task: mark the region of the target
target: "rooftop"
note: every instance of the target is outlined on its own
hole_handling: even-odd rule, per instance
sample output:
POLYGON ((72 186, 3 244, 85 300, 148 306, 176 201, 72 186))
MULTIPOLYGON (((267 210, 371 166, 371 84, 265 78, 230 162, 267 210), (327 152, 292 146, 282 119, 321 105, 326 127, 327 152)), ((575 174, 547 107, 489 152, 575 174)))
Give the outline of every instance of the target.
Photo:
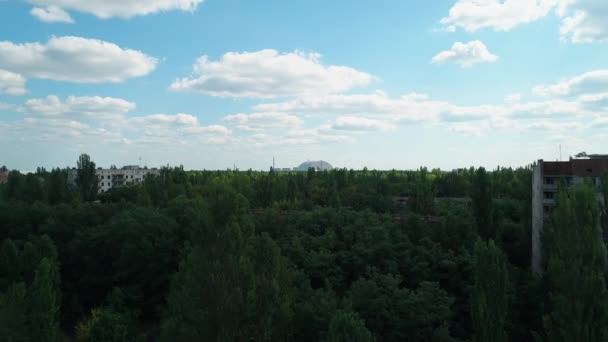
POLYGON ((543 162, 543 174, 547 175, 564 176, 597 177, 600 176, 608 171, 608 158, 604 157, 604 158, 598 157, 601 155, 593 155, 595 158, 581 159, 571 159, 568 161, 543 162))

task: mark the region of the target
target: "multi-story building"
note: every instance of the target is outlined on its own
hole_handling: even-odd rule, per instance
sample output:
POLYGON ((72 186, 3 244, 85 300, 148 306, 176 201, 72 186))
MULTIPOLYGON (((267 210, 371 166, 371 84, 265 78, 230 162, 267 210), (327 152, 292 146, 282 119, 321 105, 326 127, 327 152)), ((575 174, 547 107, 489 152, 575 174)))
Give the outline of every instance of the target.
MULTIPOLYGON (((608 171, 608 155, 592 155, 588 156, 581 154, 586 157, 583 159, 573 159, 563 162, 559 161, 553 162, 547 162, 539 159, 533 166, 532 189, 532 267, 533 273, 540 274, 542 267, 542 256, 541 252, 542 246, 541 238, 544 224, 550 217, 552 211, 556 204, 556 199, 559 185, 562 183, 568 185, 578 184, 588 181, 599 187, 601 176, 608 171)), ((603 199, 598 193, 598 200, 603 202, 603 199)))
POLYGON ((8 174, 9 174, 8 172, 0 171, 0 184, 3 184, 7 182, 8 180, 8 174))
MULTIPOLYGON (((128 184, 141 182, 150 175, 159 175, 160 171, 155 168, 149 169, 131 165, 129 166, 125 166, 119 169, 115 168, 105 169, 99 168, 96 170, 96 174, 98 181, 98 191, 101 193, 105 192, 113 188, 123 186, 128 184)), ((68 181, 72 184, 76 184, 77 173, 77 169, 68 170, 68 181)))

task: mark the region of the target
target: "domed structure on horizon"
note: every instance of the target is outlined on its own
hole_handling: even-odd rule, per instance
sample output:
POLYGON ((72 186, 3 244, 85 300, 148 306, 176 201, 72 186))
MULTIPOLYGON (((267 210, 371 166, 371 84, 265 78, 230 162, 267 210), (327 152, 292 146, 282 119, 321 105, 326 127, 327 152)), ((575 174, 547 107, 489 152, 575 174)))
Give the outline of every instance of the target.
POLYGON ((303 163, 299 166, 293 170, 297 171, 308 171, 308 169, 312 168, 316 170, 317 171, 326 171, 333 170, 333 169, 332 165, 325 161, 320 160, 322 161, 308 161, 303 163))

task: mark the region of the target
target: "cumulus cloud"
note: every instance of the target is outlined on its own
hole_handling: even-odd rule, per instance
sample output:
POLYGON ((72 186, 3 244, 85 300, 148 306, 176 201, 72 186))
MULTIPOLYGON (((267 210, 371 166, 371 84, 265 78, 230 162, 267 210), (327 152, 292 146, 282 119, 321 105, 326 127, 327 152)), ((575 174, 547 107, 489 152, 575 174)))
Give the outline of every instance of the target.
POLYGON ((32 4, 47 7, 53 7, 64 10, 71 10, 94 15, 102 19, 107 19, 115 17, 124 18, 130 18, 135 16, 139 16, 174 10, 193 12, 204 0, 147 0, 143 1, 139 0, 41 0, 26 0, 32 4))
POLYGON ((564 80, 555 84, 536 86, 533 91, 537 96, 565 97, 570 97, 582 95, 598 94, 603 93, 608 93, 608 70, 596 70, 568 79, 564 80))
POLYGON ((465 43, 458 42, 454 43, 450 50, 443 51, 436 55, 432 60, 433 63, 442 64, 448 63, 457 64, 463 67, 470 67, 477 63, 488 62, 495 62, 499 57, 489 52, 484 43, 478 40, 465 43))
POLYGON ((353 132, 371 132, 401 125, 420 125, 441 126, 458 133, 469 135, 482 135, 498 129, 533 129, 562 130, 568 128, 588 127, 584 124, 601 113, 608 103, 608 95, 583 95, 573 99, 552 98, 532 101, 521 101, 521 96, 516 96, 517 102, 508 101, 500 104, 484 104, 464 106, 444 101, 435 100, 427 95, 414 93, 392 98, 382 92, 368 94, 331 95, 301 98, 280 102, 259 104, 253 107, 253 111, 268 111, 293 115, 304 115, 311 117, 335 118, 329 129, 347 136, 353 132), (591 108, 590 103, 596 104, 596 108, 591 108))
POLYGON ((604 0, 577 0, 579 1, 564 0, 565 2, 562 7, 558 12, 563 18, 562 24, 560 31, 562 37, 569 39, 574 43, 586 43, 608 41, 608 2, 604 0))
POLYGON ((187 145, 191 143, 198 144, 223 144, 232 140, 232 131, 224 126, 218 125, 211 125, 207 126, 200 124, 197 117, 191 114, 179 113, 177 114, 156 114, 138 117, 128 119, 125 125, 125 129, 135 136, 131 138, 135 143, 146 144, 168 145, 177 144, 187 145))
POLYGON ((156 114, 134 117, 130 117, 126 114, 135 109, 136 104, 122 99, 96 96, 69 96, 63 100, 53 94, 44 98, 27 100, 23 105, 18 106, 16 110, 25 116, 23 120, 12 122, 0 122, 0 133, 4 133, 15 141, 24 139, 29 141, 62 142, 91 141, 90 138, 99 138, 99 143, 115 143, 168 145, 177 144, 224 144, 233 141, 232 131, 225 126, 217 125, 202 125, 195 115, 183 113, 171 114, 156 114))
POLYGON ((244 130, 256 131, 274 129, 279 129, 294 128, 303 125, 303 121, 299 118, 297 116, 284 113, 262 112, 263 113, 242 114, 238 114, 226 116, 224 120, 232 124, 235 124, 239 129, 244 130))
POLYGON ((380 131, 389 130, 395 128, 393 124, 377 120, 361 117, 346 116, 342 116, 337 118, 331 128, 338 130, 355 131, 380 131))
POLYGON ((0 41, 0 68, 21 74, 25 77, 84 83, 122 82, 130 78, 143 76, 148 74, 156 68, 158 60, 139 51, 128 49, 124 49, 112 43, 94 39, 70 36, 63 37, 53 37, 45 44, 36 42, 32 43, 17 44, 7 41, 0 41))
POLYGON ((194 125, 198 125, 198 120, 195 116, 190 114, 179 113, 174 115, 160 114, 156 114, 140 117, 135 117, 130 120, 131 123, 139 125, 152 124, 165 124, 188 125, 192 126, 194 125))
POLYGON ((524 125, 524 128, 529 130, 550 131, 566 131, 570 132, 574 130, 584 129, 587 126, 582 123, 578 122, 565 122, 543 121, 536 121, 524 125))
POLYGON ((521 94, 517 93, 513 94, 511 94, 506 96, 504 100, 505 103, 514 103, 519 102, 522 98, 521 94))
POLYGON ((440 20, 447 32, 453 32, 459 27, 471 33, 481 29, 490 28, 499 31, 508 31, 519 25, 530 23, 545 17, 554 10, 561 19, 560 33, 563 39, 568 39, 574 43, 586 43, 608 41, 608 2, 604 0, 459 0, 451 7, 448 16, 440 20))
POLYGON ((259 98, 267 98, 290 97, 319 94, 337 93, 347 91, 357 86, 363 86, 369 84, 373 79, 372 75, 344 66, 326 66, 320 63, 320 55, 316 53, 305 53, 297 51, 283 54, 270 49, 253 52, 245 52, 241 53, 233 52, 226 53, 219 61, 210 61, 208 56, 201 56, 193 66, 194 75, 190 77, 176 80, 169 88, 174 91, 188 91, 201 93, 206 95, 224 97, 259 98))
POLYGON ((521 24, 529 23, 544 17, 563 0, 458 0, 451 8, 447 17, 441 19, 441 23, 450 31, 454 31, 458 27, 470 32, 474 32, 480 29, 487 28, 491 28, 498 31, 508 31, 521 24))
POLYGON ((333 129, 327 125, 313 128, 303 128, 288 130, 279 134, 272 134, 256 133, 245 138, 247 142, 256 146, 291 146, 314 145, 323 145, 336 143, 351 142, 355 141, 352 137, 338 130, 333 129))
POLYGON ((448 102, 432 100, 428 95, 414 93, 392 98, 381 92, 369 94, 331 95, 301 98, 289 101, 259 104, 252 108, 257 111, 265 111, 291 113, 304 113, 309 115, 328 116, 334 115, 339 116, 360 116, 384 120, 388 122, 413 123, 431 123, 443 120, 449 121, 478 120, 480 116, 487 116, 490 112, 500 116, 500 112, 486 106, 470 107, 456 106, 448 102))
POLYGON ((18 110, 19 112, 40 117, 65 117, 98 120, 113 120, 120 119, 128 112, 136 108, 136 104, 119 98, 92 96, 70 96, 63 100, 54 95, 50 95, 45 98, 33 99, 27 100, 18 110))
POLYGON ((21 75, 15 73, 0 69, 0 94, 4 94, 16 96, 22 95, 27 92, 25 87, 26 79, 21 75))
POLYGON ((581 115, 588 114, 578 101, 566 101, 558 99, 553 99, 546 101, 538 101, 522 103, 517 103, 507 107, 506 108, 512 118, 517 119, 557 118, 575 117, 581 115))
POLYGON ((74 23, 74 21, 68 13, 59 7, 51 5, 45 8, 36 7, 32 9, 30 13, 35 17, 39 19, 40 21, 48 23, 74 23))

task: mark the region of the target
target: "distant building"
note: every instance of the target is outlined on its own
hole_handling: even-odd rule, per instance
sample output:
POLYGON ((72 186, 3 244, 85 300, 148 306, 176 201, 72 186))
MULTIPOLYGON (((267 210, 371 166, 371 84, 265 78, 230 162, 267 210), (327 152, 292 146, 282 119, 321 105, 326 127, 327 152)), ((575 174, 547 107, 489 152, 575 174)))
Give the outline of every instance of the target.
POLYGON ((0 184, 5 184, 8 180, 8 172, 0 171, 0 184))
POLYGON ((308 161, 303 163, 299 166, 292 170, 302 172, 307 171, 311 168, 315 170, 316 171, 328 171, 333 170, 333 169, 332 165, 325 161, 308 161))
MULTIPOLYGON (((111 189, 129 184, 143 182, 144 179, 150 175, 159 175, 160 171, 156 168, 150 169, 132 165, 126 166, 119 169, 117 168, 103 169, 100 168, 96 170, 96 175, 98 179, 98 191, 101 193, 105 192, 111 189)), ((68 172, 68 183, 76 185, 77 169, 70 169, 68 172)))
MULTIPOLYGON (((586 159, 571 159, 565 162, 547 162, 539 160, 533 165, 532 187, 532 268, 533 272, 539 274, 542 268, 542 258, 541 251, 542 247, 541 238, 544 222, 548 220, 554 207, 556 206, 556 198, 559 184, 563 181, 567 185, 571 185, 583 183, 587 180, 596 186, 600 186, 600 178, 604 173, 608 172, 608 155, 592 155, 588 156, 581 154, 586 159)), ((598 200, 603 202, 603 199, 598 195, 598 200)))

